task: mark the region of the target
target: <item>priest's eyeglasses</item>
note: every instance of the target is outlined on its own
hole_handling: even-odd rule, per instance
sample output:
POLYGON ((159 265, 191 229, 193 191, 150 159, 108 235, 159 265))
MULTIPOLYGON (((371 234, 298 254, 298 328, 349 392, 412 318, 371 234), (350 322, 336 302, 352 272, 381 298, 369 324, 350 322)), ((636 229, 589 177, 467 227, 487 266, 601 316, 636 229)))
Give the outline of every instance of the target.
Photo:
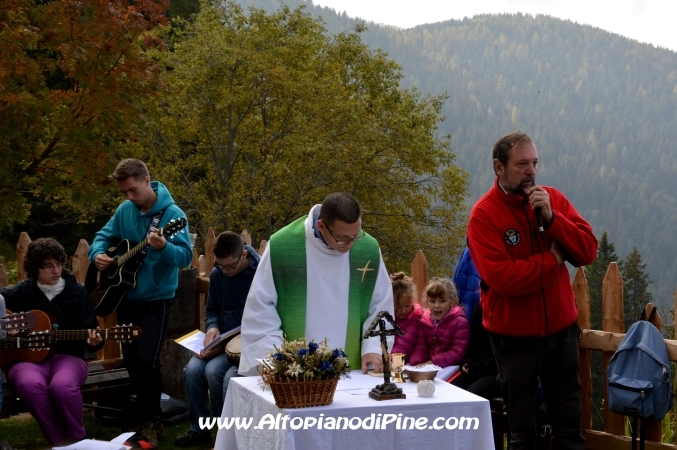
POLYGON ((217 262, 214 262, 214 267, 219 270, 227 269, 228 270, 234 270, 240 261, 243 255, 244 255, 244 251, 235 263, 232 264, 222 265, 217 262))
POLYGON ((353 238, 346 236, 335 236, 327 225, 326 222, 324 225, 338 245, 346 245, 352 242, 355 242, 363 238, 365 235, 364 231, 361 228, 357 236, 353 238))

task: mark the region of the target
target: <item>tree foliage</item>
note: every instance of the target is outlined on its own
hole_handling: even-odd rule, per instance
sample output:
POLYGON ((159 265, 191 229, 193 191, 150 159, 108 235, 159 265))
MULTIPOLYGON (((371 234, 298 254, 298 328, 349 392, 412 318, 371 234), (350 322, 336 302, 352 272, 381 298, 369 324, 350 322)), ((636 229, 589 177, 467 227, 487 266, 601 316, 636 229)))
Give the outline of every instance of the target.
POLYGON ((380 241, 389 267, 407 269, 416 250, 423 248, 436 273, 449 273, 453 265, 451 255, 463 244, 466 172, 455 166, 448 139, 436 136, 444 96, 422 96, 414 89, 401 89, 401 69, 380 50, 370 50, 355 31, 329 35, 319 20, 314 20, 301 9, 283 8, 271 14, 252 7, 247 14, 233 2, 214 4, 203 2, 193 23, 177 20, 165 37, 172 51, 156 55, 166 69, 167 90, 154 110, 152 141, 153 165, 161 178, 172 184, 173 193, 203 233, 208 225, 218 230, 247 228, 257 243, 301 215, 331 192, 342 190, 357 196, 365 210, 364 227, 380 241))
POLYGON ((0 228, 25 221, 30 213, 31 202, 36 199, 48 200, 54 208, 64 207, 77 212, 82 221, 97 211, 97 199, 105 194, 106 175, 114 161, 120 144, 136 139, 129 132, 129 124, 139 120, 139 101, 157 91, 159 70, 145 50, 161 43, 148 32, 165 21, 163 14, 168 1, 142 0, 131 2, 123 0, 55 0, 46 2, 31 0, 4 0, 0 6, 0 154, 3 160, 0 166, 0 228))
POLYGON ((652 301, 652 295, 647 289, 652 282, 646 271, 647 264, 643 262, 641 255, 637 248, 633 248, 632 252, 618 265, 622 275, 624 286, 624 323, 626 331, 634 322, 640 319, 640 316, 646 304, 652 301))

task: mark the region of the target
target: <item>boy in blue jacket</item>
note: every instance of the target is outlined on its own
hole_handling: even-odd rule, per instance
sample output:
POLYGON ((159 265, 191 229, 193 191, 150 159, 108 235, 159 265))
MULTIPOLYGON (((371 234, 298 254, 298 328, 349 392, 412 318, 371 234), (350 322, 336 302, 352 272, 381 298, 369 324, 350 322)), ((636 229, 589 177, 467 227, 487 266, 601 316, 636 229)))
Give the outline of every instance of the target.
POLYGON ((139 159, 125 159, 119 163, 111 177, 117 182, 118 188, 127 198, 118 208, 112 218, 96 235, 89 251, 88 257, 100 271, 106 269, 114 260, 105 253, 108 248, 117 246, 123 238, 134 244, 148 238, 149 248, 137 273, 135 287, 126 293, 117 310, 119 323, 132 323, 144 330, 141 339, 122 345, 123 356, 136 396, 136 409, 138 413, 138 431, 135 437, 145 440, 152 448, 156 448, 162 389, 162 379, 160 351, 167 332, 171 303, 178 285, 178 268, 188 266, 192 259, 192 250, 187 230, 182 230, 169 239, 154 232, 174 220, 185 218, 185 214, 175 203, 166 187, 158 181, 151 182, 147 166, 139 159))

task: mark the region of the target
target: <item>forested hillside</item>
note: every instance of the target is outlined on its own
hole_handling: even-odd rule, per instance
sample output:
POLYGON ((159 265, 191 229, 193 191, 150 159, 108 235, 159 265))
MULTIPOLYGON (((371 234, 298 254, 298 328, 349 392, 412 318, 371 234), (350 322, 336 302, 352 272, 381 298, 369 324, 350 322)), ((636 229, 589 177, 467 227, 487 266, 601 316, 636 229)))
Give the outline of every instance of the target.
MULTIPOLYGON (((647 265, 653 284, 650 288, 657 303, 668 305, 677 286, 677 182, 677 53, 637 42, 596 28, 545 16, 515 15, 484 15, 470 19, 446 21, 405 30, 367 23, 368 31, 360 34, 364 42, 383 49, 404 69, 403 87, 415 86, 424 93, 450 94, 443 111, 447 118, 439 132, 451 135, 451 149, 458 154, 457 162, 470 173, 470 204, 490 186, 494 177, 491 167, 491 148, 500 134, 519 128, 534 137, 540 158, 539 183, 557 187, 571 199, 582 214, 591 221, 598 237, 606 230, 622 259, 636 246, 647 265)), ((356 22, 343 14, 308 4, 307 10, 325 21, 330 32, 337 33, 353 28, 356 22)), ((271 10, 279 7, 278 1, 241 1, 271 10)), ((291 8, 303 3, 297 0, 286 0, 291 8)))

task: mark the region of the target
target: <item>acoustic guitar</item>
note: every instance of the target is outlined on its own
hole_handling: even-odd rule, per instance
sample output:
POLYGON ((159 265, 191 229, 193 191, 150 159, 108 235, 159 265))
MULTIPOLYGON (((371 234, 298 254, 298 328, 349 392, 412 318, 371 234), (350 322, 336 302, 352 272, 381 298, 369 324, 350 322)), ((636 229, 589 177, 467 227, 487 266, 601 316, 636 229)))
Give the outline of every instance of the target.
MULTIPOLYGON (((150 245, 147 237, 142 242, 131 248, 129 240, 123 240, 115 247, 110 247, 105 254, 114 259, 107 269, 100 271, 93 262, 89 265, 85 280, 85 287, 89 293, 94 305, 94 309, 97 316, 105 317, 115 311, 127 292, 133 289, 136 284, 136 275, 142 264, 142 258, 139 253, 150 245)), ((155 232, 160 236, 171 237, 187 226, 187 222, 184 217, 169 223, 164 227, 155 232)))
MULTIPOLYGON (((38 363, 54 354, 53 342, 66 341, 87 340, 89 336, 87 329, 67 330, 60 330, 52 314, 36 310, 30 312, 35 316, 36 322, 33 332, 20 331, 16 337, 26 339, 44 334, 49 336, 44 344, 31 347, 23 347, 19 345, 8 344, 9 348, 0 351, 0 367, 4 367, 15 361, 38 363)), ((130 325, 118 325, 112 328, 96 330, 103 339, 125 342, 130 342, 140 338, 142 331, 139 327, 130 325)))

